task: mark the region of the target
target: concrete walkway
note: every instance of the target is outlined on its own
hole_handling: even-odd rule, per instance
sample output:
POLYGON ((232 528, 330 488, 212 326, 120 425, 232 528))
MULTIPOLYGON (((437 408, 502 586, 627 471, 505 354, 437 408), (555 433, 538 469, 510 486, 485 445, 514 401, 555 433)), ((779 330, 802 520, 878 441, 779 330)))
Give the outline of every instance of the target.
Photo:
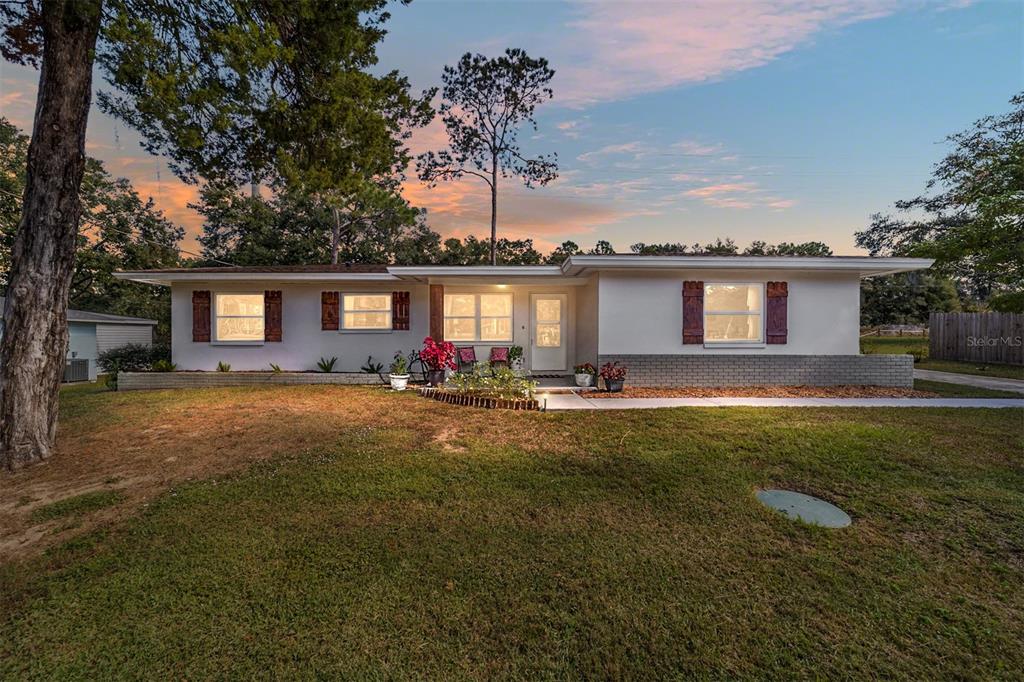
POLYGON ((1001 390, 1015 392, 1024 394, 1024 380, 995 377, 989 377, 939 371, 914 369, 914 379, 950 383, 994 390, 1001 390))
POLYGON ((588 399, 577 393, 548 393, 538 392, 537 397, 544 409, 553 411, 639 409, 687 407, 722 407, 737 406, 760 407, 879 407, 890 408, 913 407, 983 408, 1024 408, 1024 399, 942 398, 734 398, 727 397, 715 398, 658 398, 588 399))

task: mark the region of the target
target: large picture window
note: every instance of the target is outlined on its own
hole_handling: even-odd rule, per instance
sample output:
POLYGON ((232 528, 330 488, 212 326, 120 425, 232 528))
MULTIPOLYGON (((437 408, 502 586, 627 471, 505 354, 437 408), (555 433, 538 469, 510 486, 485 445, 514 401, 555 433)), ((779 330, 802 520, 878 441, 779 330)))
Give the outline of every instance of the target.
POLYGON ((446 294, 444 298, 444 335, 446 340, 454 342, 512 342, 512 294, 446 294))
POLYGON ((343 310, 342 321, 343 329, 350 330, 392 330, 392 295, 388 294, 343 294, 343 310))
POLYGON ((756 283, 706 283, 704 290, 704 342, 709 343, 724 342, 755 343, 763 341, 763 285, 756 283))
POLYGON ((215 295, 216 341, 229 342, 251 342, 264 340, 264 294, 236 294, 219 293, 215 295))

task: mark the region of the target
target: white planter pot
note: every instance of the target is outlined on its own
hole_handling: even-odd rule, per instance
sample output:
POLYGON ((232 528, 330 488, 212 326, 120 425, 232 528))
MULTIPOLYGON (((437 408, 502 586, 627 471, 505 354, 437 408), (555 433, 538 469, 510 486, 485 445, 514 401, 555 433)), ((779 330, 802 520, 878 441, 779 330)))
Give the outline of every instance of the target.
POLYGON ((593 384, 593 375, 586 373, 576 373, 575 376, 576 385, 579 387, 591 387, 593 384))
POLYGON ((395 375, 397 374, 390 374, 389 377, 392 390, 401 391, 406 390, 410 374, 395 375))

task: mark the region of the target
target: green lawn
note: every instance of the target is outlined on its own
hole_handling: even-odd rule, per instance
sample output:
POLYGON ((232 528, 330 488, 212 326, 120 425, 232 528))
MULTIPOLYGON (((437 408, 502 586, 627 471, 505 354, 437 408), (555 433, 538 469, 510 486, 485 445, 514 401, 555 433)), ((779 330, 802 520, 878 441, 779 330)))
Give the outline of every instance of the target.
MULTIPOLYGON (((933 359, 929 358, 915 364, 915 368, 938 371, 1024 380, 1024 367, 998 364, 984 364, 933 359)), ((860 341, 861 353, 902 354, 918 351, 928 352, 928 339, 919 337, 862 337, 860 341)))
POLYGON ((914 389, 935 393, 942 397, 957 398, 999 398, 1024 399, 1024 394, 1016 392, 982 388, 950 383, 916 379, 914 383, 914 389))
POLYGON ((484 411, 358 388, 324 386, 116 394, 82 390, 64 394, 61 454, 52 463, 13 480, 17 496, 71 464, 124 493, 123 514, 35 557, 0 565, 0 678, 496 678, 1015 678, 1024 666, 1024 410, 697 409, 551 414, 484 411), (266 458, 228 473, 186 482, 133 508, 131 467, 151 456, 165 478, 205 458, 214 461, 257 450, 266 458), (790 521, 758 504, 753 493, 761 487, 787 487, 821 496, 849 511, 855 523, 845 530, 827 530, 790 521))

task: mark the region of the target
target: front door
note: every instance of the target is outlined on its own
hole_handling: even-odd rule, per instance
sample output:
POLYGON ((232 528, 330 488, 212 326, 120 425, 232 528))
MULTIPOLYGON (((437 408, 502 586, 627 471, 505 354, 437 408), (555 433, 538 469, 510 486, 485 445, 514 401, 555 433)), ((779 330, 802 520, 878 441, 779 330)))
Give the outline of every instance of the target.
POLYGON ((566 371, 566 349, 567 336, 566 331, 567 298, 565 294, 531 294, 531 371, 539 372, 566 371))

